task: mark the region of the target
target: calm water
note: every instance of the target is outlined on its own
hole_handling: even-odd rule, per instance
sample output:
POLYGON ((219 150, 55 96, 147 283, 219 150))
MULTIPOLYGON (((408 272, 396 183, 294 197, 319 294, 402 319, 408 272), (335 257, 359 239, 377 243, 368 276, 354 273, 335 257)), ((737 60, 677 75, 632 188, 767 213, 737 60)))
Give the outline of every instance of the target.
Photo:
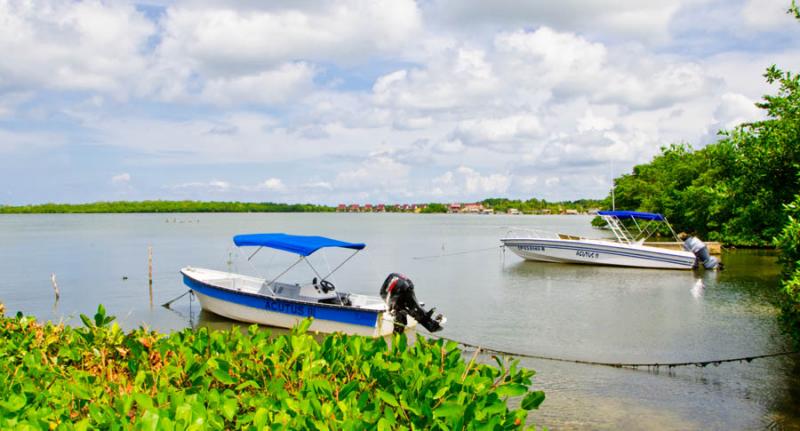
MULTIPOLYGON (((128 328, 144 325, 166 331, 194 324, 225 327, 231 323, 198 310, 198 304, 182 298, 169 310, 151 305, 147 285, 147 247, 153 246, 154 277, 153 302, 157 305, 184 292, 178 270, 187 264, 273 277, 294 258, 264 250, 255 257, 253 269, 230 243, 232 234, 269 231, 321 235, 368 243, 368 247, 332 278, 341 290, 375 295, 389 272, 403 272, 415 282, 419 299, 441 310, 449 319, 444 336, 498 349, 577 359, 616 362, 669 362, 737 357, 788 350, 787 341, 775 325, 776 310, 771 304, 779 270, 774 255, 764 252, 742 251, 725 253, 726 271, 719 273, 608 268, 526 262, 500 249, 439 258, 419 258, 495 246, 511 225, 593 236, 604 235, 590 227, 588 216, 480 216, 377 214, 164 214, 160 215, 0 215, 0 298, 10 314, 18 310, 45 319, 75 321, 78 313, 91 314, 100 302, 128 328), (61 302, 54 304, 50 275, 55 272, 61 292, 61 302)), ((536 383, 548 396, 540 411, 531 414, 532 422, 555 429, 800 429, 800 361, 788 357, 702 368, 683 368, 655 373, 523 359, 524 365, 537 370, 536 383)), ((318 269, 332 268, 350 252, 333 250, 312 258, 318 269)), ((308 269, 291 272, 286 280, 305 280, 314 276, 308 269)))

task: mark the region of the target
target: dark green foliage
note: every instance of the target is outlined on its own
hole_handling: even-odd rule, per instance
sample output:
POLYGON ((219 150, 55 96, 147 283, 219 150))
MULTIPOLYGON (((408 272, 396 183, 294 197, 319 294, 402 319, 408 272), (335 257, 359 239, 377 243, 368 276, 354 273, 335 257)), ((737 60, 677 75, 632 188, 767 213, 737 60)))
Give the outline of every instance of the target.
POLYGON ((534 198, 525 201, 519 200, 513 200, 502 198, 489 198, 480 202, 485 206, 493 209, 500 214, 508 211, 508 209, 514 208, 524 213, 534 213, 548 210, 553 214, 558 214, 562 211, 568 209, 583 212, 602 207, 603 201, 599 200, 585 199, 570 201, 549 202, 545 200, 541 200, 534 198))
POLYGON ((260 203, 236 202, 169 201, 158 201, 133 202, 129 201, 105 202, 99 202, 83 204, 57 204, 51 203, 38 205, 18 206, 0 206, 0 213, 14 214, 29 213, 195 213, 218 212, 329 212, 335 209, 331 207, 308 204, 260 203))
POLYGON ((0 319, 0 429, 165 429, 341 429, 345 430, 434 429, 523 429, 528 410, 538 408, 545 394, 529 389, 534 372, 518 367, 518 363, 497 360, 497 366, 465 362, 455 343, 420 339, 410 346, 404 336, 396 337, 390 347, 385 340, 335 334, 318 341, 305 332, 311 321, 305 321, 289 335, 273 336, 254 325, 244 332, 237 328, 228 331, 186 330, 164 335, 142 329, 124 333, 100 307, 93 319, 82 315, 86 328, 73 328, 49 323, 41 324, 22 316, 0 319), (509 397, 521 397, 520 408, 510 410, 507 403, 509 397))
POLYGON ((787 220, 779 236, 775 237, 775 244, 781 251, 780 260, 783 266, 783 277, 781 293, 781 320, 787 332, 791 335, 796 346, 800 348, 800 195, 798 195, 792 203, 785 206, 787 220))
POLYGON ((447 213, 448 209, 447 205, 439 203, 428 203, 421 211, 421 213, 447 213))

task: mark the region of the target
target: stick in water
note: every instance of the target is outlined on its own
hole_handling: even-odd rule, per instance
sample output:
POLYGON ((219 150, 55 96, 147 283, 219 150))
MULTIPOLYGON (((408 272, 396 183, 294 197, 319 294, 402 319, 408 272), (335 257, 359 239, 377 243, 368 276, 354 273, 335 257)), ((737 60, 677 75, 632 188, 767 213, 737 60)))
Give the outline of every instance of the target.
POLYGON ((51 280, 55 295, 57 301, 59 300, 60 296, 60 292, 56 281, 56 277, 55 273, 51 273, 51 280))

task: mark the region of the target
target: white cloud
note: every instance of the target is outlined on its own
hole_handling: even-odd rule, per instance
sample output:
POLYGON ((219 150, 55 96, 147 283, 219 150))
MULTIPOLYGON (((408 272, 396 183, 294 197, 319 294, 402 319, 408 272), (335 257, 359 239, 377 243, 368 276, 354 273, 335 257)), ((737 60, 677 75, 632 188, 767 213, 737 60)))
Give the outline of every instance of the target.
POLYGON ((528 114, 521 114, 502 118, 491 118, 476 120, 467 120, 460 123, 454 133, 463 142, 469 145, 488 145, 494 143, 505 143, 517 141, 535 139, 541 137, 544 131, 538 117, 528 114))
POLYGON ((779 45, 799 31, 777 31, 785 20, 776 0, 765 0, 763 15, 758 2, 748 0, 724 6, 702 0, 653 1, 615 0, 518 3, 504 0, 490 4, 472 0, 292 2, 164 2, 164 13, 150 19, 126 2, 13 2, 0 0, 0 48, 11 55, 0 58, 0 152, 22 162, 29 155, 67 159, 83 150, 79 143, 113 148, 109 168, 122 173, 132 162, 167 166, 177 185, 161 189, 179 196, 224 193, 231 198, 259 198, 266 192, 283 197, 302 196, 312 199, 392 199, 412 201, 433 196, 457 200, 507 194, 511 196, 549 195, 556 198, 597 197, 606 192, 605 178, 612 161, 618 171, 651 158, 661 145, 682 141, 699 144, 710 142, 717 130, 762 116, 751 103, 773 90, 760 75, 773 62, 786 69, 800 70, 800 51, 779 45), (230 168, 234 162, 238 168, 225 170, 226 180, 193 180, 201 163, 230 168), (264 164, 273 176, 260 183, 248 179, 262 177, 264 164))
POLYGON ((140 54, 146 45, 148 38, 156 32, 156 26, 136 11, 133 6, 117 2, 102 3, 98 1, 74 2, 25 2, 1 1, 0 6, 0 50, 8 54, 0 57, 0 86, 12 85, 23 88, 49 88, 69 90, 88 90, 101 91, 123 98, 132 93, 146 66, 146 61, 140 54))
POLYGON ((375 103, 382 106, 404 109, 440 110, 460 107, 464 105, 484 102, 498 89, 500 84, 492 69, 492 65, 486 60, 484 51, 474 48, 462 47, 437 58, 431 58, 426 67, 395 71, 377 79, 372 89, 375 103))
POLYGON ((432 195, 440 197, 445 197, 456 200, 467 199, 478 199, 484 197, 501 195, 508 191, 510 185, 512 180, 512 176, 496 173, 485 175, 469 167, 460 166, 453 171, 448 171, 433 179, 428 190, 433 190, 432 195))
POLYGON ((120 173, 122 174, 115 175, 111 177, 111 183, 115 185, 128 185, 131 180, 131 175, 128 173, 120 173))
POLYGON ((281 65, 274 69, 261 72, 254 75, 239 76, 232 78, 215 78, 208 81, 202 91, 201 99, 211 103, 230 106, 252 103, 271 105, 288 102, 311 90, 313 86, 313 68, 305 63, 290 63, 281 65))
POLYGON ((270 178, 258 184, 256 188, 259 190, 265 190, 269 191, 282 192, 286 191, 286 187, 282 180, 277 178, 270 178))
POLYGON ((176 191, 193 191, 223 193, 231 190, 231 185, 229 182, 220 180, 212 180, 205 182, 187 182, 168 187, 176 191))
POLYGON ((670 40, 669 27, 672 18, 681 6, 702 3, 702 1, 684 0, 656 0, 643 2, 635 0, 601 0, 589 2, 577 0, 564 0, 557 2, 520 2, 512 0, 503 0, 488 2, 477 0, 436 0, 425 3, 426 17, 455 31, 472 32, 512 27, 534 27, 544 25, 554 26, 560 30, 595 33, 662 43, 670 40))
POLYGON ((353 1, 293 3, 288 7, 273 7, 256 5, 199 3, 177 4, 169 9, 164 20, 164 40, 160 47, 160 54, 179 63, 184 59, 192 61, 198 69, 210 76, 248 74, 258 70, 270 69, 290 59, 311 59, 360 62, 379 54, 396 52, 420 29, 421 19, 416 3, 410 0, 389 0, 364 2, 353 1))
POLYGON ((402 190, 407 182, 409 170, 409 167, 392 159, 389 155, 383 154, 376 154, 363 161, 357 167, 339 172, 336 176, 334 183, 335 188, 372 190, 378 192, 396 192, 402 190))
POLYGON ((762 31, 779 31, 779 29, 791 26, 794 17, 786 13, 790 2, 783 0, 747 0, 741 10, 743 20, 747 27, 753 30, 762 31))

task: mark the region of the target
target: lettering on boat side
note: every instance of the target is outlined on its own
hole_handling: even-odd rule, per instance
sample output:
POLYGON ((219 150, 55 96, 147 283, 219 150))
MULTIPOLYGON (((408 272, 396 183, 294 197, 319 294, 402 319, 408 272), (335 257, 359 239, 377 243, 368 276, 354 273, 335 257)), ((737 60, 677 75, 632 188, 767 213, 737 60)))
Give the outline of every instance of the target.
POLYGON ((275 301, 271 299, 265 299, 265 309, 285 314, 289 314, 301 316, 312 316, 313 314, 310 309, 310 307, 306 307, 305 305, 288 303, 284 302, 275 301))
POLYGON ((537 251, 541 252, 545 251, 545 247, 538 245, 520 245, 517 247, 521 250, 530 251, 537 251))
POLYGON ((595 252, 591 252, 582 250, 577 250, 576 253, 577 256, 586 258, 597 259, 600 257, 599 253, 595 252))

